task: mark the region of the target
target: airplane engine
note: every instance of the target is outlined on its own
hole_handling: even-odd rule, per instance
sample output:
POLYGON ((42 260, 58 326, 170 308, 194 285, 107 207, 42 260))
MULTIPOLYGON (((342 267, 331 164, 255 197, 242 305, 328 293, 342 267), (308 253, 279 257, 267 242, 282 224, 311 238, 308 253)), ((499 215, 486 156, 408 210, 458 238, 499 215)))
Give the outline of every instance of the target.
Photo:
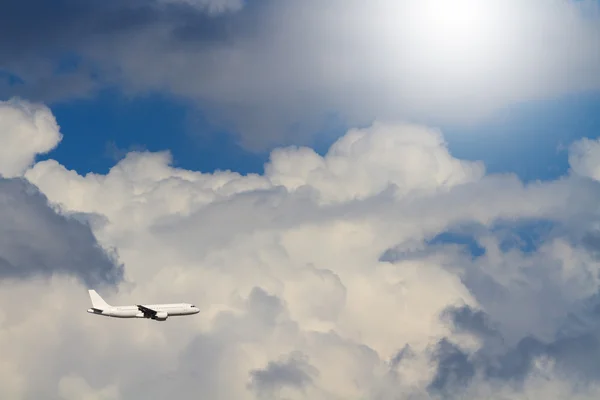
POLYGON ((168 313, 164 311, 159 311, 161 312, 157 312, 157 313, 153 319, 160 321, 165 321, 168 317, 168 313))

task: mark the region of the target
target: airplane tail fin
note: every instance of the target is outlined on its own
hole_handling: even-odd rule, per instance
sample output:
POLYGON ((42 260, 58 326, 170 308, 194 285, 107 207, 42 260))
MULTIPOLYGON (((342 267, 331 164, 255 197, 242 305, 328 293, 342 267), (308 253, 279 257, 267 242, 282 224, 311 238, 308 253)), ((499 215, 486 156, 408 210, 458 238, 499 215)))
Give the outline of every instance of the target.
POLYGON ((88 290, 92 305, 94 309, 104 310, 105 309, 110 308, 110 305, 104 301, 100 295, 94 290, 88 290))

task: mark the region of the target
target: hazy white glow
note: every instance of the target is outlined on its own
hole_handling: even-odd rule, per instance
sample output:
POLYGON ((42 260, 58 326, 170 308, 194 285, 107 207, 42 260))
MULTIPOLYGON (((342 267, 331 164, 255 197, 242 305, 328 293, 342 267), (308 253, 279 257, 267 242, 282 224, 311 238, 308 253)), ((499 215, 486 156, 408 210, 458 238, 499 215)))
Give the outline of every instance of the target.
POLYGON ((485 79, 488 86, 493 83, 489 80, 490 74, 497 75, 500 64, 508 60, 505 51, 509 46, 510 30, 506 12, 501 12, 498 1, 472 0, 445 1, 441 0, 426 0, 413 3, 410 12, 410 30, 407 36, 410 40, 409 56, 413 58, 413 66, 418 74, 427 73, 427 77, 445 92, 452 88, 455 96, 475 85, 479 88, 485 79))
POLYGON ((479 0, 458 0, 454 1, 432 0, 425 0, 415 3, 414 8, 415 25, 422 31, 424 43, 435 46, 442 46, 441 50, 449 46, 454 49, 458 47, 471 47, 489 36, 492 26, 497 23, 494 19, 489 2, 479 0))
MULTIPOLYGON (((110 60, 121 73, 121 83, 131 90, 164 89, 199 102, 210 119, 240 134, 245 148, 261 150, 280 144, 307 144, 309 137, 322 130, 323 116, 331 111, 350 126, 364 126, 375 119, 421 121, 438 125, 480 121, 491 113, 512 103, 558 96, 576 91, 600 89, 600 26, 596 0, 567 1, 562 0, 302 0, 268 2, 252 11, 249 21, 256 17, 251 35, 245 27, 237 31, 233 22, 230 38, 207 45, 172 46, 174 39, 162 33, 176 30, 153 31, 152 36, 144 39, 150 46, 141 46, 129 36, 101 48, 90 48, 89 55, 99 62, 110 60)), ((232 0, 194 0, 199 4, 237 4, 232 0)))

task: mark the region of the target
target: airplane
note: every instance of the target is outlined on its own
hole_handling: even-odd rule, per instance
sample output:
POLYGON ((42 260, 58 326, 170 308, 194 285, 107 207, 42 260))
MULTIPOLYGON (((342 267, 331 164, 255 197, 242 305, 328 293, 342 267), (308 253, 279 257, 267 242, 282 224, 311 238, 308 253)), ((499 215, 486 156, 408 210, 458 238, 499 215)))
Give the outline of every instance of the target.
POLYGON ((110 317, 119 318, 144 318, 159 321, 164 321, 170 316, 181 316, 197 314, 201 310, 192 304, 185 303, 169 304, 143 305, 119 306, 112 306, 105 302, 101 296, 94 290, 88 290, 89 295, 93 306, 86 311, 89 313, 110 317))

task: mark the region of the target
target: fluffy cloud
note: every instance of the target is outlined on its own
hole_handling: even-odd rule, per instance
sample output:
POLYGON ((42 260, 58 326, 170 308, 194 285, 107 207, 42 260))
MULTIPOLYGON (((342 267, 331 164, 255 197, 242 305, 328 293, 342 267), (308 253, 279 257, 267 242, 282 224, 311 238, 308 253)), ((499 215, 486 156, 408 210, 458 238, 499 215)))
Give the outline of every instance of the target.
MULTIPOLYGON (((0 367, 2 379, 0 396, 4 398, 46 397, 45 389, 60 380, 60 392, 63 398, 81 398, 80 393, 92 394, 83 378, 72 375, 42 373, 53 369, 51 362, 60 358, 53 351, 58 344, 74 340, 78 336, 70 334, 62 336, 70 330, 68 321, 58 315, 65 316, 69 312, 73 291, 66 297, 69 289, 84 286, 110 288, 123 280, 123 271, 111 251, 100 246, 87 221, 88 215, 63 212, 32 184, 20 175, 34 162, 36 154, 47 152, 57 145, 61 137, 54 117, 46 107, 17 100, 0 104, 0 136, 3 144, 0 151, 0 224, 0 340, 7 345, 2 347, 3 357, 0 367), (67 284, 64 291, 54 284, 57 280, 67 284), (31 375, 38 375, 37 384, 31 385, 31 375)), ((99 390, 100 395, 113 393, 115 389, 109 386, 99 390)))
POLYGON ((323 159, 309 148, 276 150, 272 153, 271 162, 266 168, 266 176, 275 184, 293 190, 307 186, 316 190, 323 202, 344 202, 355 199, 362 199, 379 193, 390 185, 395 185, 397 195, 402 196, 415 191, 426 191, 452 187, 460 184, 478 180, 485 172, 482 163, 462 162, 451 157, 446 150, 441 134, 416 126, 404 126, 401 135, 396 134, 397 127, 376 123, 370 129, 352 130, 334 144, 323 159))
POLYGON ((332 114, 350 126, 365 125, 375 118, 454 123, 471 122, 511 103, 600 88, 600 31, 598 3, 594 0, 461 0, 450 3, 440 0, 375 0, 367 2, 355 0, 251 1, 244 4, 237 0, 167 0, 128 0, 112 4, 96 1, 66 1, 62 7, 34 0, 16 0, 0 18, 0 49, 6 58, 0 58, 0 67, 20 76, 22 84, 11 84, 9 78, 0 79, 0 93, 48 99, 84 93, 107 84, 118 85, 129 93, 159 90, 196 103, 209 120, 239 133, 241 142, 250 149, 261 149, 279 144, 306 144, 332 114), (63 66, 65 49, 80 55, 74 72, 55 74, 56 66, 63 66), (34 16, 29 15, 32 8, 41 10, 34 16), (54 54, 40 59, 39 54, 54 54))
MULTIPOLYGON (((241 175, 227 170, 210 174, 173 168, 169 153, 131 152, 105 175, 79 175, 52 160, 38 162, 24 173, 25 179, 39 188, 59 212, 51 221, 71 221, 72 216, 83 216, 103 248, 115 248, 126 270, 116 290, 101 290, 108 303, 192 301, 202 309, 200 315, 161 322, 105 319, 88 315, 87 283, 73 274, 53 274, 45 279, 0 280, 0 342, 16 344, 3 351, 0 379, 2 398, 29 399, 43 397, 111 399, 182 398, 236 399, 463 398, 525 399, 530 397, 592 399, 600 395, 597 361, 600 352, 597 317, 600 257, 597 204, 600 182, 573 174, 552 182, 523 184, 514 176, 486 175, 482 163, 455 159, 447 151, 441 132, 420 126, 379 122, 367 128, 348 131, 323 157, 308 148, 275 149, 263 175, 241 175), (470 251, 456 238, 461 237, 481 251, 470 251)), ((43 238, 38 258, 47 260, 68 241, 75 259, 86 259, 90 274, 92 257, 83 252, 87 235, 78 230, 56 230, 43 238)), ((30 220, 28 237, 33 241, 45 222, 31 209, 3 224, 9 238, 17 223, 30 220)))
POLYGON ((13 177, 21 175, 34 161, 36 155, 46 153, 55 148, 62 138, 56 121, 50 110, 45 106, 17 100, 5 101, 0 102, 0 140, 3 144, 0 148, 0 176, 13 177))
POLYGON ((95 286, 104 283, 114 284, 122 280, 122 269, 116 266, 113 257, 99 247, 91 230, 87 224, 72 216, 59 215, 48 203, 46 197, 27 181, 20 179, 0 179, 0 199, 2 206, 0 213, 0 278, 6 280, 12 278, 28 278, 40 276, 48 276, 59 273, 76 276, 88 285, 95 286))
POLYGON ((122 270, 116 266, 112 257, 99 247, 95 238, 83 215, 64 215, 57 213, 54 205, 49 203, 47 197, 28 181, 20 177, 33 163, 36 155, 50 151, 58 144, 62 137, 54 117, 47 107, 23 101, 14 100, 9 102, 0 103, 0 138, 3 144, 0 150, 0 201, 2 205, 0 212, 0 277, 5 280, 38 277, 48 277, 54 274, 64 274, 77 277, 90 286, 105 283, 115 284, 122 279, 122 270))

